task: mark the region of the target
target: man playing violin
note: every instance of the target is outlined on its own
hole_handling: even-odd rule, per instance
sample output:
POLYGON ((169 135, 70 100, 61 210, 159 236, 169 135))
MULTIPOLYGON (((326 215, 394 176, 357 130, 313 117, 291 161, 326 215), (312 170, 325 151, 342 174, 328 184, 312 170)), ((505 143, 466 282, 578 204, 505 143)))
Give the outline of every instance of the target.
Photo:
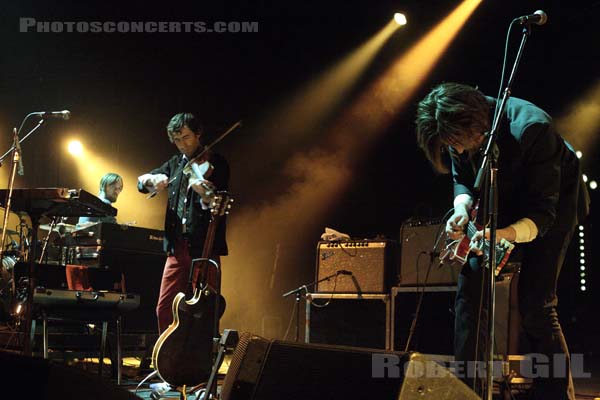
MULTIPOLYGON (((495 149, 498 155, 498 220, 497 241, 504 240, 517 243, 510 260, 521 262, 518 292, 522 328, 529 345, 528 353, 539 353, 547 357, 545 364, 552 375, 541 377, 535 381, 535 399, 575 399, 569 368, 569 355, 556 310, 557 303, 556 286, 559 273, 576 226, 587 214, 587 193, 583 183, 578 159, 572 148, 557 132, 550 116, 532 103, 511 97, 502 116, 495 149)), ((446 231, 450 238, 457 239, 464 235, 464 229, 477 196, 473 189, 481 157, 481 146, 485 144, 497 102, 473 87, 456 83, 444 83, 434 88, 418 105, 416 124, 418 144, 438 172, 445 173, 452 172, 454 183, 454 213, 447 222, 446 231)), ((477 343, 482 344, 477 330, 483 274, 481 252, 477 247, 482 237, 481 231, 473 236, 471 245, 474 249, 459 275, 455 307, 455 355, 457 361, 468 362, 482 359, 484 352, 480 348, 477 356, 477 343)), ((484 317, 479 325, 484 332, 487 325, 484 317)), ((467 365, 463 371, 472 374, 467 365)))
MULTIPOLYGON (((195 116, 189 113, 179 113, 172 117, 167 126, 168 138, 180 151, 159 167, 138 178, 138 190, 143 193, 168 191, 168 200, 165 221, 164 249, 167 254, 156 311, 158 320, 159 333, 163 333, 173 320, 172 305, 175 296, 180 292, 186 292, 190 272, 191 260, 201 256, 208 227, 211 217, 209 206, 215 190, 227 190, 229 178, 229 167, 225 158, 212 152, 198 156, 205 150, 202 141, 203 129, 195 116), (198 177, 189 166, 190 161, 206 165, 210 163, 210 167, 203 177, 198 177)), ((227 254, 225 219, 222 219, 217 227, 212 251, 213 257, 219 263, 218 257, 227 254)), ((212 268, 208 275, 208 283, 215 288, 218 284, 215 272, 212 268)), ((195 270, 195 279, 200 271, 195 270)))

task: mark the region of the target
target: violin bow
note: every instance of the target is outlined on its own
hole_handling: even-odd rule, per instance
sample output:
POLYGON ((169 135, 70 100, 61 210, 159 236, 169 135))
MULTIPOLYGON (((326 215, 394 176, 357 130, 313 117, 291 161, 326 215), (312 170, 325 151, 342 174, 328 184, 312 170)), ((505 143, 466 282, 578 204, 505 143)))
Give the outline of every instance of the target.
MULTIPOLYGON (((205 154, 228 135, 236 129, 242 126, 242 121, 240 120, 234 124, 211 143, 209 145, 205 146, 202 152, 188 161, 183 167, 179 169, 174 173, 172 178, 168 182, 170 185, 180 173, 191 163, 200 158, 205 154)), ((152 198, 155 197, 158 192, 157 191, 151 193, 147 196, 147 200, 152 198)))

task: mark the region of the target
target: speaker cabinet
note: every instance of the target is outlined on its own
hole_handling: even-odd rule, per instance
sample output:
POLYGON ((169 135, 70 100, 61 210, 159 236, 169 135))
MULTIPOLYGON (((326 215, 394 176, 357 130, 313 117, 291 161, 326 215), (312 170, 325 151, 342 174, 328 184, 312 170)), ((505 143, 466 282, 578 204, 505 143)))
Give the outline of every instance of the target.
POLYGON ((409 350, 417 351, 425 353, 449 355, 454 354, 454 302, 456 290, 455 286, 442 287, 425 287, 421 288, 411 287, 394 287, 391 291, 392 302, 391 311, 393 317, 392 330, 392 350, 403 351, 406 347, 419 299, 422 294, 422 299, 418 318, 410 344, 409 350))
MULTIPOLYGON (((418 319, 408 350, 418 351, 423 353, 449 355, 454 354, 453 342, 454 338, 454 304, 456 293, 456 286, 435 286, 431 287, 394 287, 391 291, 391 349, 397 351, 405 351, 420 295, 422 299, 418 319)), ((519 354, 519 346, 521 329, 517 295, 518 277, 518 272, 502 274, 496 278, 495 317, 495 354, 506 356, 513 354, 519 354)), ((519 270, 511 265, 505 268, 511 270, 519 270)))
POLYGON ((305 342, 312 343, 361 347, 381 349, 390 349, 390 296, 379 294, 322 294, 309 293, 306 297, 306 321, 305 342))
POLYGON ((401 246, 401 260, 398 281, 398 286, 456 286, 461 267, 441 264, 437 255, 445 247, 444 225, 436 220, 421 221, 417 220, 409 220, 402 225, 400 234, 401 246), (439 241, 436 240, 442 235, 439 241))
POLYGON ((318 243, 317 248, 316 271, 317 281, 327 277, 331 278, 317 284, 316 291, 329 293, 333 292, 340 293, 388 293, 393 279, 393 269, 395 254, 395 241, 360 240, 358 241, 328 242, 322 241, 318 243), (344 271, 346 274, 341 274, 337 271, 344 271))
MULTIPOLYGON (((495 337, 495 350, 496 354, 505 356, 522 354, 520 348, 521 330, 521 319, 518 307, 518 289, 519 272, 503 273, 496 278, 495 309, 495 323, 494 327, 495 337)), ((518 271, 520 267, 516 264, 509 264, 503 269, 507 270, 518 271)))
POLYGON ((478 397, 451 373, 424 355, 416 353, 387 353, 366 349, 337 346, 315 345, 270 340, 244 333, 235 351, 222 387, 221 398, 225 400, 296 400, 317 399, 324 400, 363 399, 432 400, 449 399, 474 400, 478 397))

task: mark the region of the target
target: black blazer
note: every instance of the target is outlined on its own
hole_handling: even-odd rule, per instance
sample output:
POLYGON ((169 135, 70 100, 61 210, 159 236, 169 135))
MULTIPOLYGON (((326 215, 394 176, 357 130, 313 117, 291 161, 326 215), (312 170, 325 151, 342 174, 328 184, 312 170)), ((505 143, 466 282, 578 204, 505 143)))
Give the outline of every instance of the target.
MULTIPOLYGON (((165 227, 164 250, 168 253, 173 253, 176 241, 185 237, 188 241, 190 248, 191 257, 199 257, 202 252, 210 219, 210 211, 202 209, 200 197, 195 191, 191 190, 191 216, 186 223, 187 234, 182 234, 182 224, 177 215, 177 198, 182 172, 177 173, 185 164, 182 153, 172 157, 159 167, 149 172, 151 174, 163 174, 170 178, 176 173, 175 180, 168 186, 168 200, 165 218, 165 227)), ((223 156, 212 152, 208 160, 215 168, 208 179, 216 186, 217 190, 228 190, 230 172, 228 163, 223 156)), ((212 255, 227 255, 228 251, 226 240, 226 220, 224 216, 220 221, 216 232, 212 255)), ((138 190, 143 193, 148 193, 147 189, 138 181, 138 190)))

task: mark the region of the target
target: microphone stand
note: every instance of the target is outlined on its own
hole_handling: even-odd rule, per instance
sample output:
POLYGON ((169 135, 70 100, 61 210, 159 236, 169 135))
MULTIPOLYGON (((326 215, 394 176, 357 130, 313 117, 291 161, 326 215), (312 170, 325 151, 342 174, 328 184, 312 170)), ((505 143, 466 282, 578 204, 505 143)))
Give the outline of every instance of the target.
MULTIPOLYGON (((4 210, 2 232, 0 242, 0 263, 3 259, 5 254, 5 246, 7 226, 10 214, 15 177, 21 156, 18 133, 15 127, 13 130, 13 144, 11 148, 0 160, 0 166, 3 159, 8 153, 13 152, 13 162, 11 166, 11 170, 9 176, 7 196, 4 201, 4 210)), ((14 267, 11 271, 12 292, 14 295, 16 289, 14 277, 14 267)))
POLYGON ((302 291, 305 291, 305 293, 308 293, 308 288, 326 280, 328 280, 341 274, 341 271, 337 271, 337 272, 329 275, 323 278, 308 284, 303 285, 286 293, 281 296, 285 298, 295 293, 295 302, 296 324, 295 337, 294 341, 297 342, 299 341, 299 328, 300 318, 299 314, 300 300, 302 291))
MULTIPOLYGON (((45 120, 46 119, 41 119, 35 127, 16 143, 13 143, 13 144, 10 149, 5 152, 0 158, 0 165, 1 167, 3 161, 9 153, 11 153, 14 149, 16 145, 18 145, 28 138, 31 134, 44 124, 45 120)), ((27 119, 31 116, 35 114, 36 113, 31 113, 26 116, 21 125, 17 133, 17 137, 19 135, 24 124, 27 119)))
POLYGON ((496 239, 498 208, 497 200, 498 192, 497 180, 498 170, 498 152, 494 150, 501 118, 511 93, 511 88, 517 68, 522 56, 525 44, 531 32, 530 24, 526 23, 523 27, 521 42, 505 89, 499 106, 497 106, 491 130, 484 150, 483 157, 475 182, 474 188, 477 192, 481 189, 483 177, 488 174, 489 178, 487 210, 490 236, 488 250, 488 272, 484 275, 488 280, 488 296, 487 309, 488 319, 486 349, 485 355, 487 359, 486 378, 485 395, 483 399, 492 400, 493 381, 494 333, 495 307, 495 272, 497 263, 496 256, 496 239))
MULTIPOLYGON (((22 153, 20 145, 23 141, 44 124, 45 118, 40 119, 37 125, 20 140, 19 135, 27 119, 36 113, 30 113, 23 120, 18 130, 13 129, 13 144, 9 150, 0 157, 0 166, 9 153, 13 152, 13 162, 9 179, 7 195, 4 203, 5 207, 3 222, 3 230, 0 243, 0 261, 4 256, 4 245, 6 237, 6 231, 11 208, 12 197, 13 193, 15 175, 19 164, 20 173, 22 173, 22 153)), ((36 219, 32 214, 31 216, 33 227, 33 248, 31 253, 28 258, 29 267, 28 270, 28 287, 25 314, 25 332, 23 350, 23 354, 27 356, 31 355, 31 343, 33 336, 31 332, 32 318, 33 293, 35 289, 35 259, 37 235, 37 230, 39 226, 39 215, 36 219)), ((11 272, 12 290, 13 297, 16 293, 16 288, 14 267, 11 272)))

